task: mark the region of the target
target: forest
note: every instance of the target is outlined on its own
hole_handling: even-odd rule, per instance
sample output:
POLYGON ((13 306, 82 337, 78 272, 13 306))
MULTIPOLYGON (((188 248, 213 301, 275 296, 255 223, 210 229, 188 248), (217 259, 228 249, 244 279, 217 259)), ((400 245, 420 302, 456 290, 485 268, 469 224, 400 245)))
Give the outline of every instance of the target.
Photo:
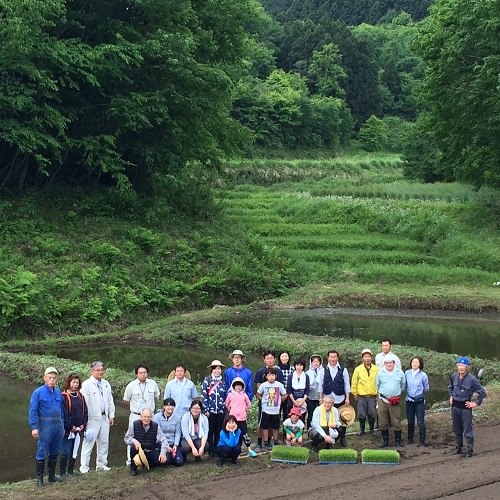
POLYGON ((0 59, 0 188, 3 193, 54 184, 70 186, 107 186, 175 199, 186 188, 194 171, 205 186, 224 160, 244 156, 332 157, 347 149, 354 138, 368 150, 391 149, 405 154, 405 171, 410 178, 470 182, 477 186, 499 186, 499 56, 500 2, 464 0, 355 0, 219 0, 206 3, 192 0, 112 0, 98 3, 81 0, 3 0, 0 6, 0 38, 3 50, 0 59))
MULTIPOLYGON (((1 0, 0 5, 0 219, 0 324, 7 336, 53 329, 77 330, 114 323, 147 320, 168 311, 250 302, 276 296, 313 279, 332 281, 356 274, 363 283, 383 282, 482 283, 497 281, 498 192, 500 177, 500 0, 213 0, 208 2, 195 0, 1 0), (330 251, 339 238, 319 241, 306 222, 312 215, 321 220, 320 205, 338 223, 370 240, 371 250, 362 256, 368 267, 347 258, 345 250, 330 251), (261 186, 300 198, 300 203, 284 203, 275 214, 261 186), (350 205, 324 200, 308 203, 297 189, 322 197, 368 198, 350 205), (410 247, 401 241, 397 257, 373 233, 415 241, 410 247), (284 223, 287 231, 299 220, 297 234, 266 240, 266 233, 284 223), (282 250, 309 236, 316 238, 309 248, 282 250), (420 206, 420 199, 435 200, 436 207, 420 206), (395 198, 394 205, 376 200, 395 198)), ((365 240, 343 244, 365 246, 365 240)), ((324 235, 332 230, 325 219, 324 235)))

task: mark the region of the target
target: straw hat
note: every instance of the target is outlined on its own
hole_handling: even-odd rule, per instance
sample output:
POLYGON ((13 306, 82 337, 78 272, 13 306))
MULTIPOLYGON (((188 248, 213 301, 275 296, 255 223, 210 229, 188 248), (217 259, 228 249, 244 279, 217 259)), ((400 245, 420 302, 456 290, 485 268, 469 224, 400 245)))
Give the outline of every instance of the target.
POLYGON ((338 408, 339 416, 340 420, 343 422, 347 425, 351 425, 355 420, 356 416, 355 409, 350 405, 343 405, 338 408))
MULTIPOLYGON (((169 382, 175 378, 175 369, 169 373, 167 380, 167 382, 169 382)), ((187 369, 185 372, 185 377, 190 380, 191 380, 191 376, 189 371, 187 369)))
POLYGON ((206 367, 209 368, 213 368, 217 366, 220 366, 221 368, 225 368, 226 364, 225 366, 220 360, 216 359, 217 360, 213 360, 211 364, 206 367))
POLYGON ((143 450, 141 445, 138 451, 138 452, 134 457, 133 459, 134 463, 137 467, 141 467, 145 468, 150 469, 149 463, 143 450))

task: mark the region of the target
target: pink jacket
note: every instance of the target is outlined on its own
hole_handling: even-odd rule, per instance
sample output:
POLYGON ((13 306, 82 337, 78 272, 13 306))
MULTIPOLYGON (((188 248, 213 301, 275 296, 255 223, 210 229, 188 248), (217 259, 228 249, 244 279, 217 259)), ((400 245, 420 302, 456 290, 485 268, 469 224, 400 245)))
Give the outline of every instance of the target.
POLYGON ((247 395, 244 390, 238 393, 232 390, 228 394, 226 398, 225 404, 229 411, 229 414, 234 416, 238 421, 246 421, 247 417, 247 411, 250 407, 251 403, 247 395))

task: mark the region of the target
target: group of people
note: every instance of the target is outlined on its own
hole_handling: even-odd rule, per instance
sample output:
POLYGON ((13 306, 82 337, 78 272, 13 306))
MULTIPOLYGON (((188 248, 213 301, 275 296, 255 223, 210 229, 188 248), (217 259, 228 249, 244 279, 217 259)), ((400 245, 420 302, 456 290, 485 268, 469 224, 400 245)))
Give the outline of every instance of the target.
MULTIPOLYGON (((283 428, 283 439, 287 446, 302 446, 306 429, 311 442, 312 450, 317 452, 320 445, 330 448, 339 440, 342 447, 346 447, 346 429, 355 419, 355 412, 350 403, 351 394, 356 403, 360 430, 357 435, 364 436, 367 422, 370 434, 374 436, 377 423, 382 436, 380 447, 389 447, 389 428, 393 429, 395 446, 403 447, 401 433, 401 396, 404 390, 408 423, 408 443, 414 443, 415 417, 419 428, 419 446, 424 447, 426 439, 425 410, 425 393, 430 389, 422 357, 414 356, 410 361, 410 368, 403 373, 400 360, 392 351, 392 343, 386 339, 381 342, 382 351, 374 359, 370 348, 361 352, 362 361, 350 378, 347 368, 341 364, 339 353, 334 350, 328 352, 326 366, 321 355, 312 354, 306 371, 306 361, 301 357, 291 362, 289 351, 280 352, 277 365, 275 354, 269 350, 263 353, 264 366, 254 374, 245 365, 245 354, 240 350, 234 350, 229 356, 233 366, 227 367, 216 358, 208 367, 209 373, 202 382, 200 395, 184 364, 178 364, 170 375, 164 391, 162 408, 156 411, 160 390, 156 382, 148 377, 148 367, 140 363, 135 369, 136 378, 124 390, 123 402, 130 408, 129 424, 124 440, 127 446, 127 462, 134 477, 139 467, 153 468, 162 465, 182 466, 190 453, 198 463, 207 450, 209 457, 218 457, 217 465, 222 466, 228 461, 236 465, 244 442, 249 456, 257 456, 256 451, 269 450, 279 442, 279 430, 283 428), (254 382, 259 403, 257 442, 254 452, 248 432, 247 414, 254 396, 254 382)), ((35 390, 30 400, 29 419, 33 437, 39 440, 36 461, 37 485, 43 486, 45 463, 48 456, 48 482, 57 482, 74 473, 75 463, 81 441, 80 473, 89 472, 90 457, 95 444, 97 449, 96 471, 109 471, 107 458, 110 426, 114 425, 115 407, 110 383, 103 378, 105 369, 101 360, 91 364, 91 376, 83 382, 77 373, 72 373, 65 379, 63 393, 56 386, 58 373, 55 367, 45 369, 44 385, 35 390), (60 477, 56 476, 56 464, 60 453, 60 477)), ((472 409, 480 404, 487 395, 478 379, 467 371, 468 359, 462 356, 457 362, 457 372, 450 377, 449 391, 456 445, 452 454, 462 454, 464 434, 467 441, 466 458, 473 455, 472 409), (476 401, 471 401, 474 393, 478 395, 476 401)))

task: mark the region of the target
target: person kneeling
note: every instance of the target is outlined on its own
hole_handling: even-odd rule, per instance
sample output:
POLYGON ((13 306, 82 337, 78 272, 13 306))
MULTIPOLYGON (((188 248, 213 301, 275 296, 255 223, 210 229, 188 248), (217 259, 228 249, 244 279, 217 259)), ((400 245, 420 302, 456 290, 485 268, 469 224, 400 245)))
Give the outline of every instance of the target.
POLYGON ((140 419, 132 423, 129 427, 125 436, 124 440, 126 444, 131 446, 130 453, 131 460, 130 469, 130 475, 136 476, 138 464, 149 469, 154 468, 161 464, 166 464, 166 451, 168 446, 168 442, 161 429, 156 422, 152 421, 152 416, 150 408, 143 408, 141 412, 140 419), (139 454, 139 458, 135 457, 139 454))
POLYGON ((338 411, 333 405, 334 401, 332 396, 325 396, 323 400, 323 404, 317 407, 314 411, 309 432, 309 436, 312 441, 312 445, 311 450, 317 453, 319 444, 325 442, 328 448, 333 447, 336 439, 339 435, 338 429, 341 425, 338 411))
POLYGON ((298 446, 302 446, 303 442, 303 438, 302 435, 304 430, 305 424, 300 418, 302 414, 300 409, 296 407, 293 407, 288 414, 290 416, 283 422, 283 426, 286 437, 286 443, 288 447, 294 445, 298 446))
POLYGON ((241 431, 238 426, 235 416, 229 415, 225 417, 219 439, 218 445, 215 452, 219 459, 217 466, 222 467, 227 459, 230 459, 232 463, 238 466, 242 465, 237 460, 241 452, 241 446, 239 442, 241 431))

